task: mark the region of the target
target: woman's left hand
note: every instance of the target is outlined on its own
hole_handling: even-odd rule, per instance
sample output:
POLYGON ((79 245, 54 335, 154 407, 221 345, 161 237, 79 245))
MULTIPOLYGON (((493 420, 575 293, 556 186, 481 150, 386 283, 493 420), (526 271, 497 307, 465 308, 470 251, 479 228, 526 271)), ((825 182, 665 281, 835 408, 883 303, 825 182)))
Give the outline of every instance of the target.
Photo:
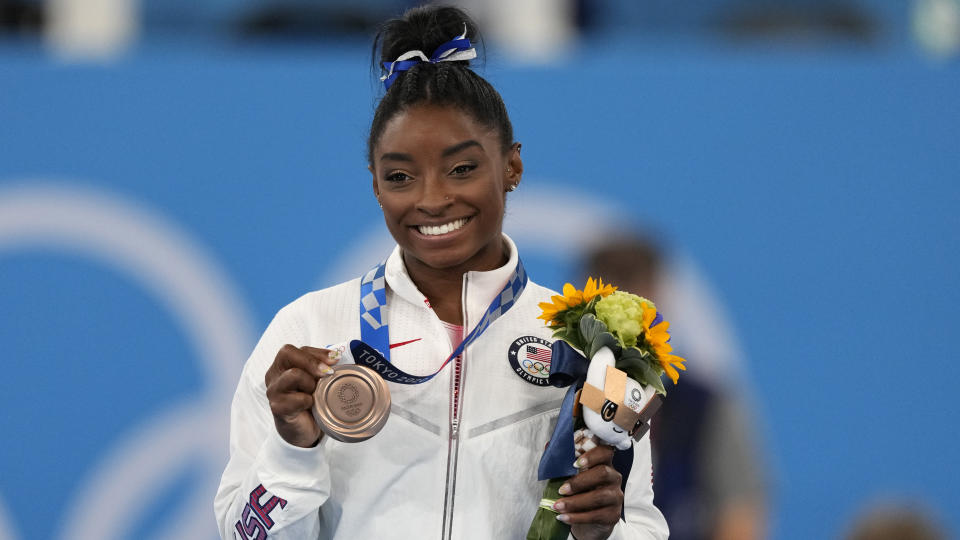
POLYGON ((580 472, 568 480, 560 489, 560 494, 565 496, 555 503, 554 508, 559 514, 558 519, 571 525, 571 532, 577 540, 607 539, 621 515, 624 496, 621 487, 621 474, 612 467, 614 448, 603 443, 581 455, 578 459, 577 466, 580 472))

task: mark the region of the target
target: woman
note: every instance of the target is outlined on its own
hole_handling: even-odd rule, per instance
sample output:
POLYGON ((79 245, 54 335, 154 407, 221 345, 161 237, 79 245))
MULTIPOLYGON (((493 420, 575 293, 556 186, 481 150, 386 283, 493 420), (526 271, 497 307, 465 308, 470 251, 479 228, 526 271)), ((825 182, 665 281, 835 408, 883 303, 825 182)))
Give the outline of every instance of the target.
MULTIPOLYGON (((325 346, 361 338, 361 279, 305 295, 277 313, 246 365, 232 406, 231 457, 217 494, 216 509, 222 536, 244 538, 524 538, 544 487, 536 478, 537 464, 551 432, 564 390, 547 386, 541 374, 519 376, 518 358, 549 343, 550 333, 536 318, 551 291, 527 281, 514 243, 501 232, 506 196, 522 180, 523 164, 502 99, 489 83, 468 68, 476 28, 463 12, 452 8, 416 8, 384 26, 375 44, 385 64, 387 90, 375 113, 367 146, 373 190, 397 247, 384 265, 386 311, 391 365, 416 375, 440 373, 422 384, 390 384, 391 416, 380 434, 360 443, 343 443, 323 435, 311 416, 312 392, 337 361, 325 346)), ((571 524, 575 538, 665 538, 667 526, 652 503, 649 442, 645 438, 634 448, 634 473, 622 491, 620 474, 611 467, 613 450, 603 445, 584 454, 556 507, 558 518, 571 524)))

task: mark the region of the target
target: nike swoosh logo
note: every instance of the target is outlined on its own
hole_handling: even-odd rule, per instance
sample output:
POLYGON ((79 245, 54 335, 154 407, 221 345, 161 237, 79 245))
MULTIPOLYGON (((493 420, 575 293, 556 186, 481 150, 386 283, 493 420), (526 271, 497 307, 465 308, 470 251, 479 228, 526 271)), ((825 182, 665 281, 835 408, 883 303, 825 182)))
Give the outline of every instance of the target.
POLYGON ((390 344, 389 347, 391 349, 412 343, 420 340, 423 338, 418 338, 407 341, 390 344))

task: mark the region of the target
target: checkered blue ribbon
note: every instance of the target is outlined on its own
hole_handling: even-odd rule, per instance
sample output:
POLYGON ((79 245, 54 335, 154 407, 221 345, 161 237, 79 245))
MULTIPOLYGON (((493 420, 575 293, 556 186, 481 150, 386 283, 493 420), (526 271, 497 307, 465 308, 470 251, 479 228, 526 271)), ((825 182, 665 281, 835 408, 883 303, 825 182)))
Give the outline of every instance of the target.
POLYGON ((518 260, 517 266, 513 274, 499 294, 494 298, 480 322, 471 330, 460 344, 433 374, 422 376, 410 375, 395 367, 390 362, 389 333, 388 327, 385 274, 385 262, 380 263, 365 274, 360 282, 360 314, 361 340, 352 341, 350 347, 356 362, 376 370, 385 380, 406 384, 417 384, 428 381, 438 374, 450 361, 460 355, 465 348, 473 342, 496 320, 511 308, 522 293, 528 281, 528 277, 522 263, 518 260))

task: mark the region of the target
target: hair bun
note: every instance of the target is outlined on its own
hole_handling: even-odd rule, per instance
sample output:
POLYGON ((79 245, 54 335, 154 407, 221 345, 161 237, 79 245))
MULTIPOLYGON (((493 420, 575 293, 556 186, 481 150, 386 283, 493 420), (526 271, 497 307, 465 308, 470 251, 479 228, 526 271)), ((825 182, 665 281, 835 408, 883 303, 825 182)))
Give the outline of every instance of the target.
POLYGON ((470 59, 476 57, 481 39, 476 25, 470 17, 460 9, 449 7, 426 6, 411 9, 398 18, 388 21, 381 26, 373 45, 373 73, 382 74, 381 80, 385 89, 376 107, 367 142, 368 162, 372 168, 375 163, 374 153, 388 121, 403 111, 420 104, 449 107, 469 116, 479 124, 497 131, 503 154, 509 153, 514 142, 512 125, 501 96, 489 82, 470 68, 470 59))
MULTIPOLYGON (((389 20, 381 26, 374 43, 374 59, 379 55, 380 62, 391 62, 408 51, 419 50, 429 57, 441 45, 462 34, 466 25, 466 37, 475 43, 479 40, 479 33, 476 25, 465 12, 457 8, 445 6, 422 6, 408 10, 401 18, 389 20)), ((468 60, 455 62, 465 65, 470 65, 468 60)))

